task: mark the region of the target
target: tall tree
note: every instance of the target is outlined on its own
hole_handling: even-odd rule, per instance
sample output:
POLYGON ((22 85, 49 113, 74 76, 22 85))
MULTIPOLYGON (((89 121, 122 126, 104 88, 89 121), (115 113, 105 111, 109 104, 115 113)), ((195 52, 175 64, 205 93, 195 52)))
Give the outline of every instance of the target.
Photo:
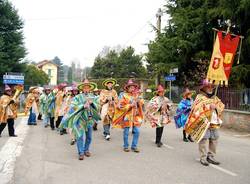
POLYGON ((106 78, 110 77, 121 78, 127 78, 132 76, 133 74, 133 77, 145 77, 146 71, 145 67, 143 67, 142 58, 140 55, 137 55, 132 47, 128 47, 124 49, 119 53, 115 50, 111 50, 103 57, 102 58, 99 54, 96 58, 93 66, 91 70, 91 76, 94 78, 106 78))
MULTIPOLYGON (((26 52, 25 51, 24 44, 23 40, 24 40, 22 29, 23 29, 23 22, 19 16, 17 11, 9 1, 5 0, 1 0, 0 3, 0 76, 1 76, 6 72, 21 72, 25 69, 25 64, 20 62, 25 56, 26 52)), ((0 80, 0 83, 2 83, 2 80, 0 80)))
POLYGON ((37 68, 35 65, 31 64, 30 65, 26 65, 24 72, 25 70, 25 85, 36 85, 34 86, 40 85, 42 86, 49 83, 49 78, 47 74, 43 71, 37 68))
POLYGON ((165 4, 166 11, 170 16, 169 24, 165 28, 160 37, 149 43, 149 52, 146 56, 151 70, 164 73, 164 70, 173 64, 179 65, 180 70, 179 77, 180 82, 185 85, 190 84, 190 81, 197 84, 206 73, 208 64, 211 56, 214 38, 214 34, 212 30, 213 27, 220 29, 225 29, 226 27, 224 23, 227 18, 231 20, 233 24, 231 31, 234 33, 242 35, 246 37, 243 41, 241 63, 246 65, 250 59, 249 53, 250 45, 250 22, 248 21, 250 17, 250 1, 244 0, 240 1, 236 0, 170 0, 165 4))

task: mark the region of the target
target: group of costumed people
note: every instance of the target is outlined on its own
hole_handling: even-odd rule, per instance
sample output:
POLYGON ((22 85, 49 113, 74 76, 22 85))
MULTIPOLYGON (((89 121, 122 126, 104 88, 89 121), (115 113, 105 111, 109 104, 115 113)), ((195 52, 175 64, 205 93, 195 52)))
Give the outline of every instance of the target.
MULTIPOLYGON (((97 129, 97 125, 100 121, 103 126, 103 136, 108 142, 111 138, 111 128, 123 128, 123 150, 126 152, 132 151, 137 153, 140 152, 138 145, 140 133, 140 128, 143 122, 148 122, 152 127, 156 129, 155 140, 156 147, 161 147, 163 144, 161 140, 163 134, 164 126, 171 122, 170 115, 172 102, 164 95, 166 91, 162 85, 157 86, 153 97, 149 102, 145 104, 139 84, 131 79, 124 85, 124 91, 118 95, 114 87, 118 82, 113 78, 103 81, 102 85, 106 89, 98 90, 96 84, 85 79, 81 84, 68 87, 66 83, 62 83, 54 88, 44 87, 43 93, 39 95, 39 89, 32 86, 26 99, 25 114, 29 112, 28 125, 36 125, 36 116, 41 112, 44 128, 50 126, 52 130, 57 129, 61 135, 69 133, 72 145, 76 143, 79 159, 80 160, 91 156, 90 148, 92 141, 92 131, 97 129), (131 146, 128 141, 130 128, 133 136, 131 146)), ((202 165, 207 166, 211 163, 216 165, 220 164, 215 158, 219 135, 218 130, 222 122, 221 117, 225 106, 215 94, 215 86, 206 80, 203 80, 195 100, 191 99, 195 92, 186 88, 182 95, 182 99, 178 105, 174 119, 176 128, 183 128, 183 142, 197 142, 200 154, 200 161, 202 165)), ((14 129, 14 120, 17 116, 17 96, 12 94, 12 90, 9 86, 5 86, 5 91, 3 95, 0 99, 0 136, 7 123, 9 130, 9 136, 16 136, 14 129)))

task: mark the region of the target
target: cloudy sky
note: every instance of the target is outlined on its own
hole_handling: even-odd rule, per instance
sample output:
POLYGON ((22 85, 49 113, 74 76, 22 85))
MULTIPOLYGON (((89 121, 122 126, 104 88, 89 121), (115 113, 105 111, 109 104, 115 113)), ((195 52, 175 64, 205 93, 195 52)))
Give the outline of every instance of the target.
MULTIPOLYGON (((46 59, 51 59, 57 56, 66 64, 70 64, 74 60, 80 61, 82 67, 88 66, 92 66, 94 59, 101 51, 104 46, 115 46, 119 44, 123 46, 131 45, 136 49, 136 53, 143 53, 147 51, 147 47, 145 44, 154 39, 155 35, 150 25, 156 23, 156 19, 155 15, 158 9, 163 7, 167 0, 69 0, 10 0, 18 11, 25 24, 24 28, 25 44, 28 51, 27 59, 34 61, 40 61, 46 59)), ((165 13, 163 16, 163 26, 166 22, 168 17, 165 13)))

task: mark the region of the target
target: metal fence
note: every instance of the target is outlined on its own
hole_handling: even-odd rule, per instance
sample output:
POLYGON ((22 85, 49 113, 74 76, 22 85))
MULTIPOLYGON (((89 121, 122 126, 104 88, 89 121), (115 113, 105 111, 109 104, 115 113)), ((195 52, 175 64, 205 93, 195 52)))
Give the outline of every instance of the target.
MULTIPOLYGON (((217 95, 222 101, 225 105, 226 110, 227 109, 245 111, 250 111, 250 89, 243 89, 241 90, 235 89, 228 87, 219 87, 218 90, 217 95)), ((183 87, 173 86, 171 90, 171 100, 175 103, 179 103, 182 98, 183 87)), ((198 88, 196 88, 192 90, 194 90, 198 92, 198 88)), ((167 97, 169 97, 169 92, 166 93, 167 97)))

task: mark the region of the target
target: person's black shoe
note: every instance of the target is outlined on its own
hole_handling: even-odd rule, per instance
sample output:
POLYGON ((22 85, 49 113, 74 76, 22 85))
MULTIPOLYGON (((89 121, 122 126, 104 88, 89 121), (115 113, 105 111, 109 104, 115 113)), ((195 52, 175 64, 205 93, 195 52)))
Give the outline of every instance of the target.
POLYGON ((32 124, 35 126, 38 124, 36 123, 32 124))
POLYGON ((202 160, 201 158, 200 163, 205 166, 209 166, 209 164, 207 160, 203 159, 202 160))
POLYGON ((56 130, 54 129, 56 128, 51 128, 52 131, 56 130))
POLYGON ((212 157, 208 156, 207 159, 208 162, 215 165, 219 165, 221 163, 217 161, 212 157))
POLYGON ((186 137, 184 138, 183 139, 184 142, 188 142, 188 140, 186 137))
POLYGON ((75 140, 72 139, 70 143, 70 145, 74 145, 75 144, 75 140))
POLYGON ((157 147, 162 147, 163 144, 160 142, 161 143, 157 143, 157 147))
POLYGON ((189 134, 188 139, 190 142, 194 142, 191 136, 189 134))
POLYGON ((63 135, 64 133, 61 129, 60 131, 60 135, 63 135))
POLYGON ((18 136, 14 134, 15 135, 9 135, 9 137, 18 137, 18 136))

